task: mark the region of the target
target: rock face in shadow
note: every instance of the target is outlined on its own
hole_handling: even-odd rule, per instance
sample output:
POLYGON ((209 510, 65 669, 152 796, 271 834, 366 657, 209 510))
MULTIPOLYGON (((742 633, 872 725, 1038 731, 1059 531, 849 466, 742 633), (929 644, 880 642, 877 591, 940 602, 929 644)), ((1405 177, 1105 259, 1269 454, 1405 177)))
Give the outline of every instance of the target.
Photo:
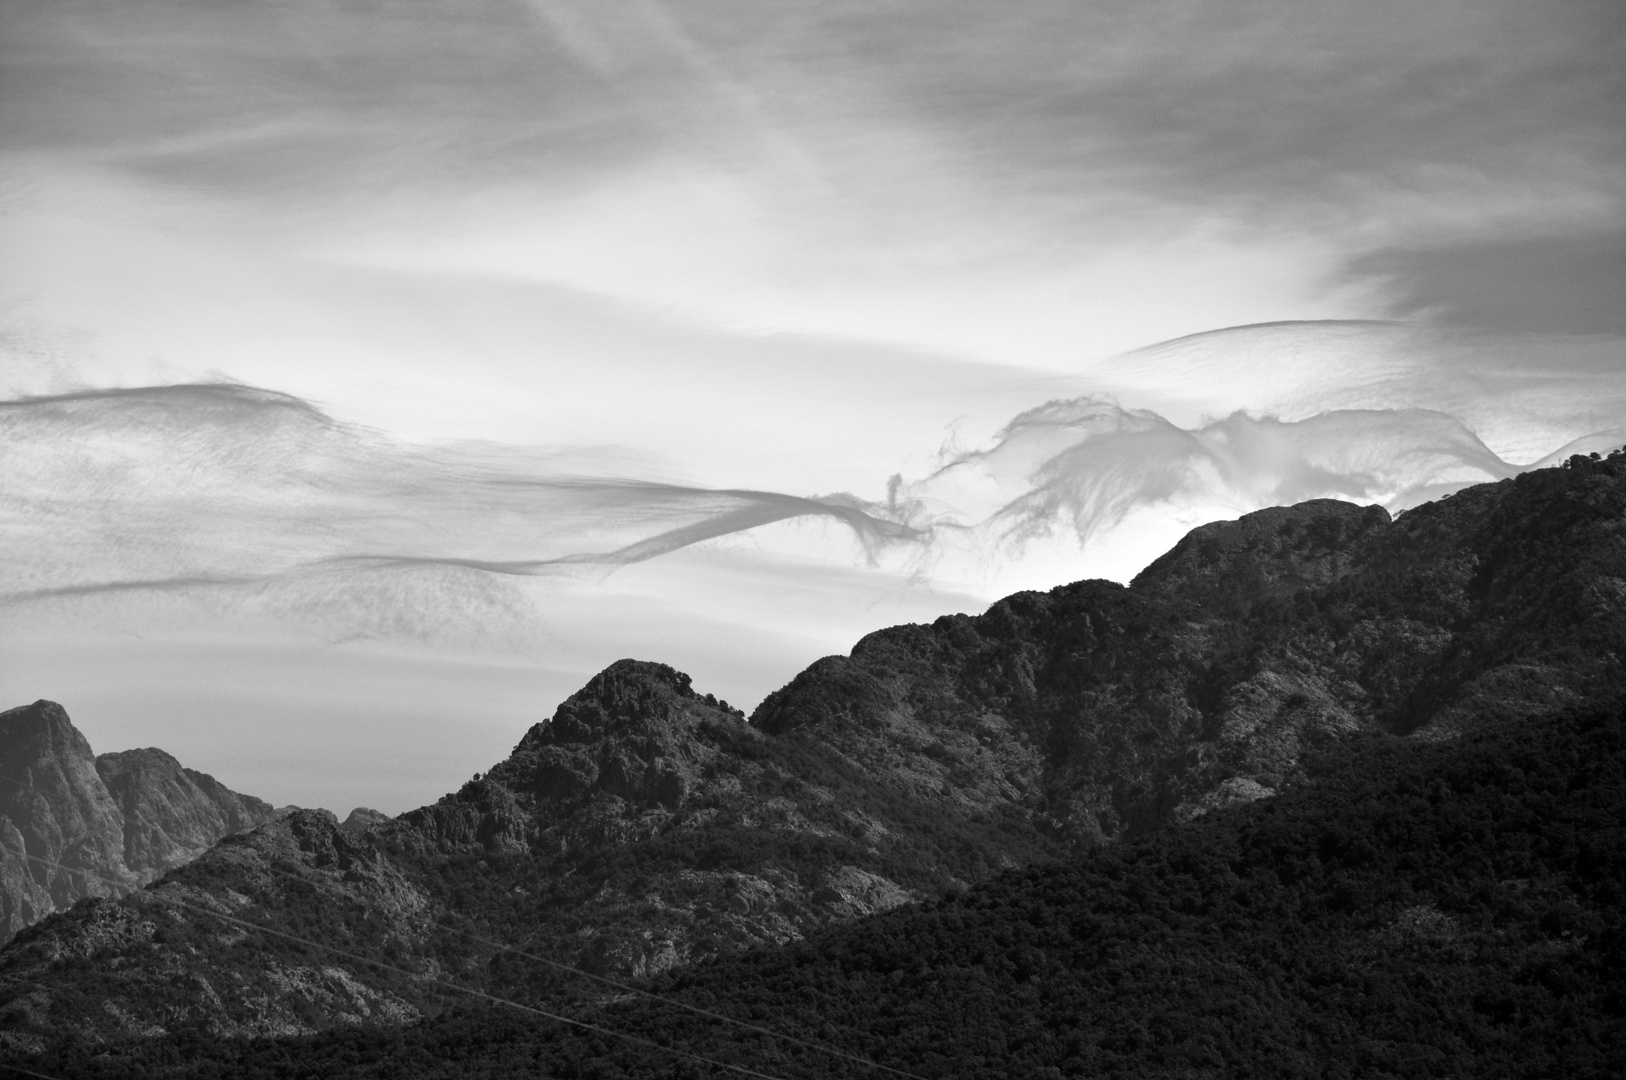
POLYGON ((311 976, 319 951, 218 919, 211 911, 494 992, 534 999, 570 990, 497 943, 603 975, 636 978, 745 948, 791 941, 831 924, 956 889, 1011 866, 1057 858, 1309 782, 1299 762, 1307 748, 1354 734, 1448 742, 1490 719, 1529 722, 1626 687, 1626 456, 1471 488, 1392 520, 1383 510, 1320 500, 1196 529, 1128 586, 1093 580, 1008 597, 982 613, 871 633, 847 655, 819 659, 746 718, 662 663, 616 662, 523 736, 508 759, 434 804, 364 828, 342 827, 330 814, 302 812, 225 841, 153 888, 117 901, 91 900, 24 933, 0 955, 0 1035, 20 1045, 66 1026, 97 1038, 136 1038, 190 1024, 219 1035, 306 1031, 350 1023, 392 1023, 442 1006, 423 983, 329 954, 311 976), (92 988, 71 978, 71 957, 95 958, 110 973, 92 988), (305 1006, 273 1005, 297 969, 305 1006))
POLYGON ((270 803, 231 791, 213 777, 181 766, 175 758, 160 749, 147 748, 99 755, 96 760, 96 770, 124 817, 124 861, 132 871, 149 879, 199 856, 224 836, 244 832, 277 816, 270 803))
POLYGON ((118 806, 100 778, 90 746, 59 704, 43 700, 0 713, 0 847, 5 861, 0 866, 0 931, 5 937, 84 896, 116 895, 142 884, 124 862, 124 821, 118 806))
POLYGON ((185 768, 161 749, 142 749, 96 756, 59 704, 43 700, 0 714, 0 928, 4 938, 85 896, 119 896, 198 856, 225 835, 250 829, 276 815, 267 802, 234 793, 210 776, 185 768))

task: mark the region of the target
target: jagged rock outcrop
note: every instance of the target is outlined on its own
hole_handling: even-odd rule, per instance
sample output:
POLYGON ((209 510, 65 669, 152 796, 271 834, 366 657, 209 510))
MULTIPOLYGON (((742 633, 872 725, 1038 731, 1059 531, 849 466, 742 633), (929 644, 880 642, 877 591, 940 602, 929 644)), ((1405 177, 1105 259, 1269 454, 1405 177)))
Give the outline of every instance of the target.
MULTIPOLYGON (((294 1022, 265 1004, 285 972, 321 953, 213 916, 210 911, 387 961, 395 967, 533 999, 568 992, 556 977, 500 949, 500 941, 601 974, 638 977, 748 946, 788 941, 830 924, 952 889, 1008 866, 1055 857, 1302 784, 1305 748, 1357 731, 1447 741, 1489 718, 1539 718, 1626 686, 1626 456, 1550 470, 1468 490, 1392 520, 1382 510, 1320 500, 1197 529, 1127 586, 1093 580, 1005 598, 983 614, 883 630, 811 666, 745 718, 664 665, 623 660, 601 673, 522 738, 509 758, 433 805, 363 829, 343 829, 331 815, 300 813, 225 842, 139 897, 86 903, 25 933, 0 955, 0 1032, 22 1040, 65 1025, 93 1038, 199 1024, 221 1034, 269 1031, 294 1022), (63 973, 62 955, 93 955, 113 973, 89 992, 63 973), (150 938, 98 938, 94 927, 122 919, 150 923, 150 938)), ((364 1009, 332 987, 303 997, 297 1029, 385 1021, 440 1007, 425 986, 337 957, 330 966, 379 996, 364 1009)))
POLYGON ((0 934, 7 936, 82 897, 115 894, 136 887, 142 882, 123 862, 124 832, 121 811, 100 778, 90 746, 59 704, 44 700, 0 713, 0 864, 0 934))
POLYGON ((348 832, 361 832, 375 825, 381 824, 390 820, 389 816, 379 811, 364 807, 355 807, 339 826, 348 832))
POLYGON ((698 695, 687 676, 658 663, 624 660, 600 673, 522 739, 510 757, 454 794, 372 830, 371 837, 427 878, 432 867, 473 856, 503 872, 491 882, 464 880, 443 902, 458 912, 503 909, 500 917, 549 954, 591 971, 623 977, 649 974, 737 948, 791 941, 830 921, 897 905, 1026 859, 1059 854, 1064 847, 995 812, 975 813, 944 805, 941 791, 874 785, 856 776, 833 747, 793 745, 766 735, 712 695, 698 695))
POLYGON ((83 897, 119 896, 198 856, 225 835, 249 829, 276 816, 269 803, 233 792, 208 775, 184 768, 166 752, 151 748, 96 756, 59 704, 44 700, 0 713, 0 938, 8 938, 18 930, 83 897))

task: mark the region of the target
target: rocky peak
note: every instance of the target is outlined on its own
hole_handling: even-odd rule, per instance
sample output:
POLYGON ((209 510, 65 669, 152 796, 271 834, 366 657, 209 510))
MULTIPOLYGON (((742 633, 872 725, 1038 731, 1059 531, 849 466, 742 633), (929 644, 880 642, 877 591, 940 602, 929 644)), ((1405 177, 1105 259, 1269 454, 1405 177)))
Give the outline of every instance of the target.
POLYGON ((364 832, 368 829, 391 820, 389 816, 377 810, 365 807, 356 807, 350 813, 340 824, 340 828, 347 832, 352 834, 364 832))
POLYGON ((1267 508, 1231 521, 1216 522, 1192 530, 1167 553, 1153 562, 1134 579, 1132 588, 1176 594, 1207 609, 1210 614, 1233 614, 1244 611, 1264 597, 1328 585, 1350 572, 1363 541, 1391 525, 1390 515, 1379 506, 1360 506, 1339 500, 1321 499, 1286 507, 1267 508))
POLYGON ((224 835, 251 828, 276 814, 268 804, 233 792, 208 775, 188 770, 164 751, 149 748, 95 757, 88 742, 58 703, 44 700, 0 713, 0 936, 5 937, 84 896, 119 895, 201 854, 224 835))
POLYGON ((32 704, 11 709, 0 714, 0 760, 15 767, 30 768, 37 764, 61 763, 71 760, 90 762, 94 760, 88 741, 72 724, 62 706, 56 702, 40 699, 32 704))
POLYGON ((560 706, 548 722, 534 726, 519 743, 511 757, 487 777, 518 793, 549 801, 577 799, 597 794, 612 795, 637 808, 677 809, 698 781, 701 766, 717 752, 703 731, 708 724, 745 728, 743 716, 710 695, 696 695, 689 676, 664 664, 626 659, 608 666, 560 706))
POLYGON ((793 678, 792 682, 768 695, 753 713, 752 725, 770 735, 781 736, 803 728, 827 729, 848 724, 859 724, 897 702, 897 690, 857 661, 859 653, 879 653, 877 646, 888 643, 899 635, 889 634, 884 638, 877 634, 868 636, 853 649, 855 657, 833 656, 821 658, 793 678))
POLYGON ((517 749, 548 745, 592 744, 606 739, 667 735, 672 724, 681 722, 685 706, 696 698, 689 676, 664 664, 626 659, 611 664, 559 706, 551 720, 532 728, 517 749))
POLYGON ((140 884, 123 861, 123 816, 99 778, 88 741, 69 721, 65 710, 55 702, 43 700, 0 713, 0 847, 5 859, 0 871, 0 930, 5 936, 82 896, 116 893, 140 884))
POLYGON ((266 802, 233 792, 210 775, 184 768, 174 757, 157 747, 102 754, 95 759, 96 770, 124 817, 124 858, 129 870, 148 877, 198 857, 223 836, 241 832, 274 818, 276 811, 266 802))

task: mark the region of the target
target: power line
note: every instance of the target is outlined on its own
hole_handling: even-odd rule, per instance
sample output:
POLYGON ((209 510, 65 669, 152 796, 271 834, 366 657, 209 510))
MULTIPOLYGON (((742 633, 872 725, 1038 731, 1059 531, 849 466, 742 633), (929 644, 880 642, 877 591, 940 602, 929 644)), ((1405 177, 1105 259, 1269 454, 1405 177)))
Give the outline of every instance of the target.
POLYGON ((37 1078, 39 1080, 60 1080, 60 1078, 12 1064, 0 1062, 0 1068, 6 1069, 27 1076, 37 1078))
MULTIPOLYGON (((461 926, 458 931, 470 939, 501 951, 516 955, 570 975, 590 980, 707 1018, 727 1024, 800 1047, 911 1080, 926 1080, 918 1075, 825 1045, 800 1038, 662 995, 646 989, 608 977, 587 972, 575 967, 478 934, 461 926)), ((347 953, 340 950, 252 923, 242 924, 265 932, 303 942, 389 970, 403 971, 414 978, 424 978, 404 969, 347 953)), ((302 883, 309 883, 307 878, 279 868, 267 861, 264 869, 302 883)), ((85 873, 111 883, 111 879, 91 872, 50 864, 67 871, 85 873)), ((243 922, 216 912, 206 912, 229 921, 243 922)), ((19 784, 24 782, 0 772, 0 777, 19 784)), ((448 910, 462 922, 469 921, 468 916, 448 910)), ((449 984, 466 993, 481 993, 455 984, 449 984)), ((165 898, 169 902, 188 907, 183 902, 165 898)))
POLYGON ((821 1044, 811 1042, 658 994, 651 991, 604 976, 597 975, 549 958, 527 952, 516 947, 463 930, 464 936, 493 947, 538 962, 566 973, 588 979, 691 1012, 698 1015, 735 1025, 744 1029, 788 1042, 801 1047, 839 1057, 849 1061, 913 1080, 926 1080, 923 1077, 821 1044))
MULTIPOLYGON (((491 1003, 505 1005, 520 1011, 659 1051, 663 1051, 685 1059, 762 1080, 782 1080, 778 1077, 669 1046, 664 1046, 650 1039, 580 1020, 421 973, 294 934, 264 926, 165 895, 156 890, 146 889, 141 894, 182 909, 213 917, 246 929, 307 945, 350 960, 402 975, 412 980, 445 988, 491 1003)), ((72 868, 41 857, 24 854, 29 860, 67 872, 77 872, 112 883, 112 879, 82 869, 72 868)))

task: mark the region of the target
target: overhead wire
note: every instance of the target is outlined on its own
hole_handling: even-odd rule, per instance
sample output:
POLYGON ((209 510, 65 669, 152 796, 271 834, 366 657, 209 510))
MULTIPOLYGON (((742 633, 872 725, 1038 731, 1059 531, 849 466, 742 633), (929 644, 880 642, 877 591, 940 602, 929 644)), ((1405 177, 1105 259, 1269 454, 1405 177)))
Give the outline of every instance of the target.
POLYGON ((0 1062, 0 1069, 4 1069, 40 1080, 62 1080, 60 1078, 6 1062, 0 1062))
MULTIPOLYGON (((644 998, 809 1050, 839 1058, 865 1067, 912 1080, 926 1080, 919 1075, 874 1061, 827 1045, 810 1041, 666 996, 632 984, 590 972, 476 933, 466 928, 459 928, 458 932, 476 942, 544 965, 565 974, 593 981, 644 998)), ((386 963, 352 955, 322 944, 210 911, 214 915, 276 935, 304 942, 388 970, 403 972, 422 982, 426 977, 386 963)), ((308 884, 308 878, 277 867, 267 862, 264 867, 268 871, 308 884)), ((113 884, 112 879, 86 871, 53 864, 69 872, 86 873, 113 884)), ((467 993, 483 994, 457 984, 447 984, 467 993)), ((447 913, 467 922, 468 916, 448 909, 447 913)), ((19 784, 23 782, 0 771, 0 777, 19 784)), ((529 1009, 533 1007, 509 1002, 517 1007, 529 1009)), ((166 898, 171 902, 187 906, 183 903, 166 898)))
POLYGON ((821 1044, 808 1041, 697 1006, 604 976, 593 974, 552 959, 464 930, 464 934, 471 939, 515 955, 538 962, 571 975, 591 980, 682 1009, 698 1015, 728 1023, 753 1032, 765 1035, 805 1048, 842 1058, 846 1060, 912 1080, 926 1080, 923 1077, 821 1044))
MULTIPOLYGON (((309 946, 352 961, 404 976, 415 981, 451 990, 486 1002, 508 1006, 520 1011, 707 1065, 762 1080, 783 1080, 772 1075, 659 1043, 653 1040, 543 1009, 422 973, 295 934, 262 925, 169 896, 155 889, 143 889, 140 894, 181 909, 216 918, 240 927, 309 946)), ((37 856, 24 854, 26 859, 67 872, 82 874, 114 884, 113 879, 79 868, 71 867, 37 856)))

